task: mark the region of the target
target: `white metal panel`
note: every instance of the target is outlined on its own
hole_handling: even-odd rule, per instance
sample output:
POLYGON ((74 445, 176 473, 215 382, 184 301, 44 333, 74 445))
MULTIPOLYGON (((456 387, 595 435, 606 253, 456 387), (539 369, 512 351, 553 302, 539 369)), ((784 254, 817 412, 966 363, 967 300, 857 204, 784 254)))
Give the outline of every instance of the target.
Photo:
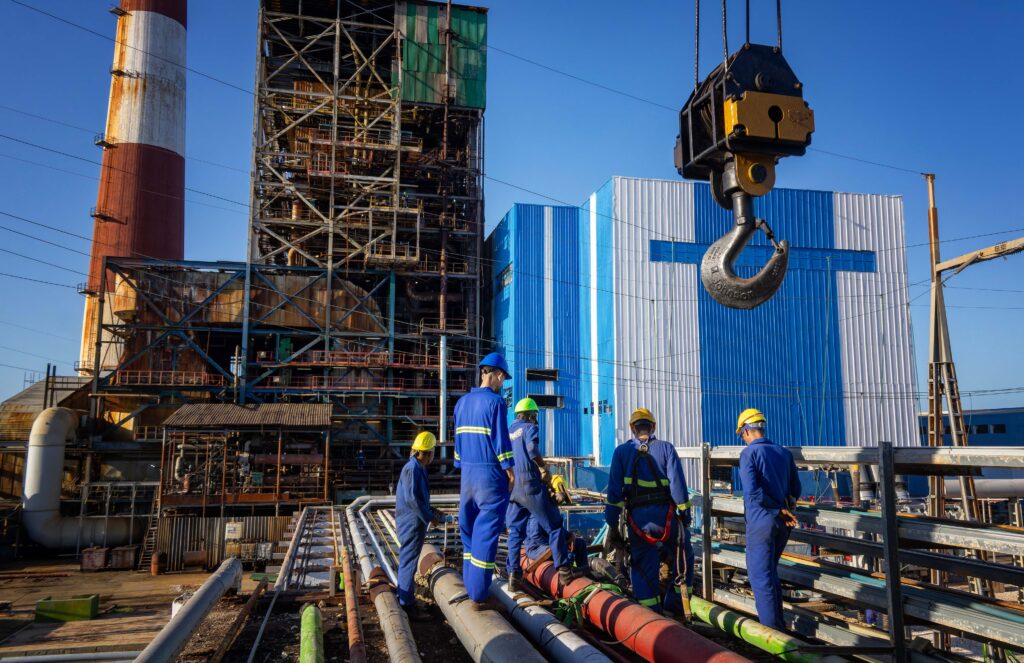
POLYGON ((835 248, 874 251, 876 258, 876 273, 840 272, 836 274, 838 301, 847 443, 852 446, 872 446, 883 440, 901 446, 919 445, 916 420, 916 391, 906 259, 903 202, 900 196, 836 193, 834 197, 835 248))
POLYGON ((186 28, 176 20, 155 11, 134 11, 118 20, 118 43, 115 50, 114 68, 106 133, 108 139, 118 143, 144 144, 160 147, 185 156, 186 28))
MULTIPOLYGON (((614 189, 615 343, 617 382, 615 404, 617 440, 621 442, 629 438, 628 417, 636 407, 648 407, 658 419, 657 435, 679 446, 699 446, 702 441, 701 419, 700 366, 697 295, 698 279, 696 266, 672 262, 651 262, 650 240, 694 242, 694 186, 687 182, 615 177, 614 189)), ((688 472, 688 482, 696 479, 688 472)))

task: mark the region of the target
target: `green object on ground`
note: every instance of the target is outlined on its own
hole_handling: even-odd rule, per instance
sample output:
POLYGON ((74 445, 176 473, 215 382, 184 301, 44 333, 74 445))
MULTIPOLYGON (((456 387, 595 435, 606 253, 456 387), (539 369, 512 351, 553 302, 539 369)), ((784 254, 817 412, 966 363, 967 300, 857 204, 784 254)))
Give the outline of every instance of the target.
POLYGON ((325 659, 324 651, 321 613, 317 606, 311 604, 304 608, 301 616, 300 649, 299 663, 324 663, 325 659))
POLYGON ((62 622, 88 620, 94 619, 98 615, 99 609, 99 594, 80 595, 67 599, 54 599, 47 597, 36 602, 35 615, 35 622, 62 622))
POLYGON ((754 619, 710 602, 700 597, 691 596, 691 609, 694 617, 783 660, 793 663, 827 663, 844 660, 833 656, 824 656, 820 654, 799 652, 799 649, 808 643, 771 628, 762 625, 754 619))
POLYGON ((263 573, 255 572, 251 574, 250 579, 255 582, 259 582, 265 580, 269 583, 275 583, 277 579, 277 574, 267 573, 263 573))

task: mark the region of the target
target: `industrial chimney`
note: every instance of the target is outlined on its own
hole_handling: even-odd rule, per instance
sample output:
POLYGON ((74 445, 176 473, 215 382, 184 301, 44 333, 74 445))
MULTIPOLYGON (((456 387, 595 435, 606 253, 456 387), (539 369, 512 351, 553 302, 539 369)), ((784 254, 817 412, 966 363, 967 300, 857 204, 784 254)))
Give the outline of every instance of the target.
MULTIPOLYGON (((79 365, 82 373, 93 370, 98 327, 98 302, 106 256, 179 260, 183 258, 184 230, 185 112, 187 0, 120 0, 120 6, 111 10, 118 18, 106 130, 97 143, 104 148, 97 204, 93 212, 94 226, 79 365)), ((100 369, 115 369, 121 352, 114 346, 105 344, 100 369)), ((105 290, 112 292, 116 284, 108 277, 105 290)), ((108 307, 103 318, 111 319, 108 307)))

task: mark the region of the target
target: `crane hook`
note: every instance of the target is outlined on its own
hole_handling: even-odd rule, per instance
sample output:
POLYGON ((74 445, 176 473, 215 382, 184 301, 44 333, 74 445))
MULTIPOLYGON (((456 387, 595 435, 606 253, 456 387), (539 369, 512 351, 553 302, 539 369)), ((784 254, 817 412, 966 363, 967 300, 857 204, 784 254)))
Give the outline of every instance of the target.
POLYGON ((701 278, 705 288, 714 299, 725 306, 738 309, 752 309, 770 299, 781 286, 786 276, 789 256, 789 241, 777 242, 771 229, 765 220, 755 218, 752 197, 737 185, 734 163, 729 161, 722 176, 723 194, 731 197, 735 225, 731 230, 712 244, 703 257, 701 267, 701 278), (733 265, 757 229, 764 232, 775 249, 774 253, 762 269, 751 278, 740 277, 735 273, 733 265))

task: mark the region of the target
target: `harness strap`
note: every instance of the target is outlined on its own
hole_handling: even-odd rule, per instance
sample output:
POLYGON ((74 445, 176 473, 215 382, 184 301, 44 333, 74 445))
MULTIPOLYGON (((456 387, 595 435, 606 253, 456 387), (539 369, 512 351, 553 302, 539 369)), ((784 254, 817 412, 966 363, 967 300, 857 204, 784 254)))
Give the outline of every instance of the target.
POLYGON ((627 519, 630 526, 637 535, 650 545, 654 545, 659 543, 663 543, 667 541, 671 532, 671 524, 673 515, 671 507, 667 511, 667 515, 663 533, 660 537, 653 537, 640 528, 636 523, 629 512, 627 512, 627 519))

